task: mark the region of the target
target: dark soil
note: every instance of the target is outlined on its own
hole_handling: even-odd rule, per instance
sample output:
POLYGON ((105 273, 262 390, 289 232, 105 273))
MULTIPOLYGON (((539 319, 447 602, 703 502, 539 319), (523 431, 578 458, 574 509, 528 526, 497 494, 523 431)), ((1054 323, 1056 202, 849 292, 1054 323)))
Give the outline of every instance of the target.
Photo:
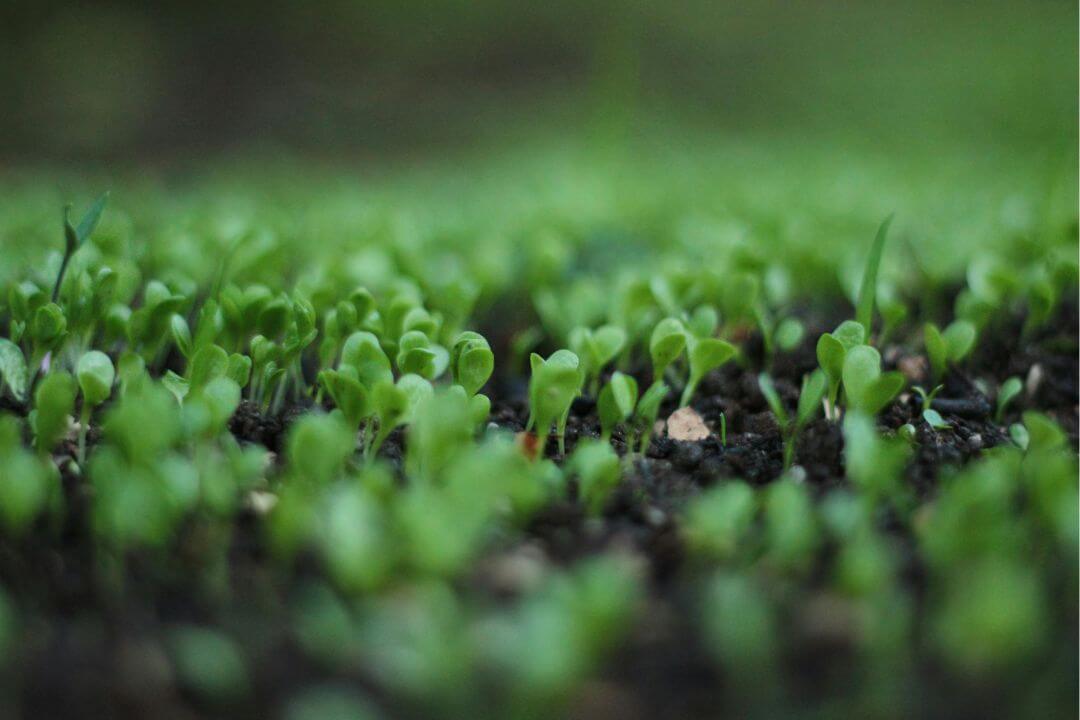
MULTIPOLYGON (((287 603, 322 574, 315 560, 303 559, 289 579, 271 572, 256 518, 248 511, 235 524, 220 584, 195 584, 183 569, 209 563, 200 550, 205 534, 221 530, 212 523, 192 518, 168 552, 169 563, 151 555, 126 557, 122 572, 115 558, 98 554, 90 538, 89 489, 67 457, 74 448, 64 448, 58 457, 67 512, 62 523, 46 519, 24 541, 0 540, 0 581, 29 621, 18 657, 7 658, 21 682, 19 698, 23 717, 275 718, 285 697, 309 681, 327 678, 327 670, 301 651, 292 632, 287 603), (177 623, 222 626, 248 650, 253 691, 245 698, 208 707, 178 689, 164 654, 163 633, 177 623)), ((609 549, 640 556, 649 574, 649 591, 643 618, 600 676, 586 685, 567 710, 568 716, 598 718, 701 718, 744 714, 740 690, 718 675, 699 638, 688 580, 694 574, 680 541, 680 514, 687 500, 725 479, 740 478, 759 486, 773 481, 783 473, 783 444, 779 429, 758 388, 754 351, 746 368, 733 363, 704 379, 692 405, 715 432, 704 440, 686 443, 655 434, 598 517, 590 517, 572 492, 534 515, 520 538, 493 548, 467 580, 471 592, 502 602, 522 590, 498 568, 521 555, 554 567, 609 549), (721 414, 727 421, 726 445, 718 437, 721 414)), ((882 429, 892 433, 907 422, 918 429, 914 456, 905 479, 918 498, 932 498, 942 473, 1010 440, 1006 429, 1025 409, 1040 409, 1061 424, 1076 447, 1078 422, 1077 312, 1069 303, 1048 330, 1022 339, 1022 318, 1006 318, 985 335, 974 358, 950 372, 934 405, 951 427, 935 431, 922 420, 918 397, 906 394, 878 417, 882 429), (1010 375, 1025 379, 1027 389, 999 423, 994 422, 994 402, 979 387, 995 390, 1010 375)), ((791 690, 808 711, 842 690, 854 657, 843 619, 853 609, 828 592, 823 581, 811 584, 811 600, 787 624, 802 649, 785 670, 791 690)), ((795 461, 817 497, 845 485, 842 432, 837 424, 820 418, 807 427, 796 444, 795 461)), ((309 408, 295 407, 271 416, 244 401, 229 424, 235 438, 282 453, 289 425, 309 408)), ((811 340, 776 358, 771 369, 779 395, 793 409, 802 375, 817 367, 811 340)), ((493 384, 491 424, 517 432, 523 429, 527 415, 524 383, 502 380, 493 384)), ((581 439, 600 435, 593 402, 576 402, 567 427, 566 452, 570 454, 581 439)), ((895 346, 883 351, 888 366, 911 366, 918 349, 895 346)), ((404 438, 400 430, 389 437, 381 454, 400 467, 404 438)), ((347 677, 379 700, 378 684, 361 669, 347 677)), ((425 716, 383 699, 391 715, 425 716)), ((921 573, 911 550, 910 580, 918 593, 921 573)), ((908 531, 895 528, 898 543, 911 547, 908 531)), ((621 455, 627 448, 618 432, 612 441, 621 455)), ((557 460, 556 442, 548 442, 548 453, 557 460)), ((675 410, 670 400, 659 416, 675 410)), ((8 690, 0 686, 0 709, 8 690)))

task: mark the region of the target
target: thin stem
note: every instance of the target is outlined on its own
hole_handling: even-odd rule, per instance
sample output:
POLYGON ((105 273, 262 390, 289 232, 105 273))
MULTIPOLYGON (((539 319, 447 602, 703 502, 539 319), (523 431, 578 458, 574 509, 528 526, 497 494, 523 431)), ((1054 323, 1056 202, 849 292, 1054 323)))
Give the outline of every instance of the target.
POLYGON ((53 289, 51 297, 51 301, 55 303, 58 299, 59 293, 72 253, 65 251, 56 282, 53 289))
POLYGON ((91 412, 90 404, 84 399, 80 414, 80 423, 78 435, 78 442, 77 459, 79 467, 82 468, 85 462, 85 452, 86 440, 91 412))
POLYGON ((685 386, 680 399, 680 408, 689 406, 691 399, 696 389, 698 381, 694 379, 690 379, 685 386))

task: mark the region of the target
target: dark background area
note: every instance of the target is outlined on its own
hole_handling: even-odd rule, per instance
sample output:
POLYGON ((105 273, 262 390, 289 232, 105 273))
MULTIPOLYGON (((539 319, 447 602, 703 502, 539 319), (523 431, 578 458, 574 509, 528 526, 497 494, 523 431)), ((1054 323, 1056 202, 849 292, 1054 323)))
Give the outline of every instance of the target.
POLYGON ((906 143, 949 141, 1022 145, 1075 136, 1077 120, 1077 7, 1075 2, 812 2, 675 0, 671 2, 445 0, 434 2, 195 2, 13 2, 0 7, 0 107, 0 158, 13 162, 145 161, 227 151, 287 151, 315 155, 400 153, 435 145, 464 144, 540 129, 555 133, 637 132, 647 126, 703 127, 710 131, 800 132, 906 143))

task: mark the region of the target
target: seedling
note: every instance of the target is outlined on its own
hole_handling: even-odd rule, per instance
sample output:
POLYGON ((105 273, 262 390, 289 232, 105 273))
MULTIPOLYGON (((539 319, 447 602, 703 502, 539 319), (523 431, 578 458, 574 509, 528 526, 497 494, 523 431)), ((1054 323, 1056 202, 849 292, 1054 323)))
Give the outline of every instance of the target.
POLYGON ((739 549, 745 545, 758 509, 758 503, 752 488, 742 481, 734 480, 720 485, 705 492, 691 503, 687 511, 683 531, 688 547, 696 553, 722 560, 729 560, 735 557, 739 549))
POLYGON ((889 228, 893 220, 894 215, 889 215, 880 226, 874 239, 864 272, 856 304, 856 320, 863 328, 865 337, 869 338, 872 333, 873 312, 877 293, 877 279, 883 251, 889 228))
POLYGON ((700 338, 688 333, 686 340, 687 352, 689 360, 689 377, 680 399, 680 407, 688 406, 693 395, 698 385, 708 372, 720 367, 734 357, 736 353, 735 346, 721 339, 709 337, 700 338))
POLYGON ((924 327, 924 340, 931 368, 932 376, 936 379, 942 378, 950 365, 958 364, 972 352, 977 336, 977 329, 971 322, 964 320, 955 320, 942 333, 934 323, 927 323, 924 327))
POLYGON ((605 367, 615 359, 623 349, 627 340, 627 334, 622 328, 612 325, 606 325, 593 330, 581 326, 571 331, 569 338, 570 349, 577 354, 581 362, 586 387, 590 396, 596 397, 601 373, 605 367))
POLYGON ((758 378, 760 389, 776 418, 784 441, 784 466, 785 470, 791 466, 798 436, 802 430, 817 413, 821 405, 826 389, 826 378, 820 370, 804 376, 795 417, 790 419, 782 401, 777 393, 770 377, 763 372, 758 378))
POLYGON ((73 411, 76 394, 76 383, 70 374, 62 371, 48 373, 35 390, 34 410, 31 417, 34 430, 36 448, 40 454, 48 454, 67 432, 70 416, 73 411))
POLYGON ((590 514, 597 515, 602 511, 611 492, 618 483, 621 475, 619 459, 609 443, 604 441, 586 440, 579 443, 569 461, 569 468, 577 475, 579 496, 590 514))
MULTIPOLYGON (((880 435, 871 416, 854 410, 845 416, 843 426, 845 442, 844 456, 846 473, 854 485, 862 491, 873 503, 887 499, 896 500, 902 491, 901 472, 910 453, 909 443, 899 439, 888 439, 880 435)), ((910 433, 915 434, 912 426, 910 433)))
POLYGON ((765 545, 768 559, 781 569, 797 574, 803 573, 809 569, 811 560, 820 540, 819 530, 807 488, 788 476, 773 483, 765 494, 764 514, 765 526, 765 545))
POLYGON ((997 396, 997 401, 995 414, 994 418, 996 423, 1000 424, 1003 420, 1004 414, 1009 405, 1018 397, 1023 389, 1023 383, 1021 379, 1017 377, 1011 377, 1002 383, 997 396))
POLYGON ((638 398, 638 386, 636 381, 633 377, 616 371, 612 376, 608 384, 601 390, 597 403, 597 408, 601 426, 601 437, 605 442, 609 441, 613 430, 629 420, 637 404, 638 398))
POLYGON ((920 397, 920 402, 921 412, 930 409, 934 400, 943 388, 945 385, 939 384, 932 389, 928 394, 925 389, 920 386, 915 386, 911 389, 920 397))
POLYGON ((486 339, 478 333, 467 331, 459 335, 453 345, 450 357, 450 371, 453 382, 461 386, 469 397, 476 395, 492 375, 494 367, 494 356, 486 339))
POLYGON ((77 227, 72 225, 70 221, 70 205, 65 206, 63 221, 64 225, 65 245, 64 252, 57 278, 52 291, 51 299, 54 303, 58 300, 61 287, 71 258, 88 240, 96 228, 108 200, 109 193, 107 191, 97 199, 80 221, 77 227))
POLYGON ((93 409, 105 401, 111 395, 115 372, 112 362, 105 354, 98 351, 89 351, 78 361, 77 378, 82 394, 82 404, 78 437, 78 462, 81 466, 85 461, 85 453, 86 437, 93 409))
POLYGON ((866 333, 862 325, 854 321, 845 321, 831 333, 825 333, 819 338, 816 348, 817 359, 828 383, 826 417, 836 420, 839 416, 838 400, 843 377, 844 362, 848 351, 863 344, 866 339, 866 333))
POLYGON ((638 404, 634 417, 634 423, 639 433, 639 453, 644 455, 648 447, 661 405, 670 391, 667 385, 662 382, 654 382, 641 398, 638 404))
POLYGON ((662 382, 667 369, 682 353, 685 348, 688 334, 684 325, 679 319, 669 317, 659 322, 653 330, 649 343, 649 349, 653 370, 653 384, 662 382))
POLYGON ((530 356, 532 375, 529 388, 530 414, 525 431, 535 429, 540 441, 538 457, 542 457, 551 426, 555 423, 559 454, 565 454, 564 440, 565 428, 571 405, 581 390, 583 377, 577 355, 568 350, 558 350, 546 360, 534 353, 530 356))
POLYGON ((904 377, 898 370, 882 374, 880 353, 875 349, 865 344, 850 349, 845 355, 842 374, 845 395, 850 408, 875 416, 896 397, 904 386, 904 377))

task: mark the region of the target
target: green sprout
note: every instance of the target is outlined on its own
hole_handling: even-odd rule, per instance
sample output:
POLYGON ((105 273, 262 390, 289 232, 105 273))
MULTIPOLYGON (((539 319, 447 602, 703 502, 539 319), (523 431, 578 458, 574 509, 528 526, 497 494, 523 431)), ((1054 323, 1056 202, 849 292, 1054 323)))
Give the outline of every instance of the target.
POLYGON ((70 205, 65 206, 63 221, 64 226, 65 246, 60 268, 51 295, 51 299, 54 303, 58 300, 61 288, 68 266, 73 255, 83 246, 93 233, 97 226, 108 200, 109 193, 105 192, 97 199, 82 218, 77 226, 72 226, 70 219, 70 205))
POLYGON ((732 560, 740 549, 746 546, 758 508, 758 501, 751 487, 742 481, 733 480, 710 489, 694 499, 687 510, 683 533, 688 546, 692 552, 721 560, 732 560))
POLYGON ((67 431, 76 396, 76 383, 71 375, 62 371, 48 373, 35 389, 33 413, 31 419, 34 431, 35 445, 39 453, 44 454, 50 453, 67 431))
POLYGON ((856 304, 856 320, 863 328, 865 337, 869 338, 872 334, 872 324, 877 291, 877 280, 884 247, 889 228, 895 216, 889 215, 880 226, 874 239, 861 282, 856 304))
POLYGON ((636 381, 633 377, 616 371, 600 393, 597 402, 597 409, 601 425, 601 438, 606 442, 610 440, 613 430, 628 421, 633 413, 638 401, 638 386, 636 381))
POLYGON ((578 356, 569 350, 562 349, 555 352, 546 360, 534 352, 530 357, 532 372, 529 388, 530 412, 525 431, 535 430, 540 442, 538 456, 542 457, 551 426, 555 423, 559 454, 565 454, 564 438, 566 424, 573 400, 581 391, 583 377, 578 356))
POLYGON ((103 403, 111 395, 115 376, 115 369, 109 357, 100 351, 90 351, 82 356, 77 366, 77 378, 82 394, 82 405, 78 438, 78 462, 81 466, 85 461, 85 452, 86 438, 92 410, 103 403))
POLYGON ((619 459, 607 441, 585 440, 578 444, 568 462, 570 470, 577 476, 579 496, 591 515, 595 515, 601 512, 611 492, 618 483, 621 475, 619 459))
POLYGON ((845 321, 831 333, 825 333, 819 338, 816 348, 818 362, 828 381, 826 416, 832 419, 837 419, 839 415, 838 399, 842 382, 845 359, 849 351, 865 343, 866 335, 864 327, 855 321, 845 321))
POLYGON ((639 434, 638 453, 644 455, 649 445, 653 431, 661 405, 671 390, 662 382, 654 382, 642 396, 638 403, 633 419, 636 430, 639 434))
POLYGON ((1009 405, 1019 396, 1023 389, 1023 383, 1021 379, 1017 377, 1011 377, 1003 382, 998 392, 994 419, 996 423, 1000 424, 1009 405))
POLYGON ((895 371, 885 373, 881 371, 881 357, 876 349, 867 345, 861 345, 853 348, 845 354, 842 374, 845 395, 850 408, 873 415, 877 414, 897 396, 904 386, 905 379, 901 372, 895 371))
POLYGON ((627 339, 627 332, 616 325, 606 325, 593 330, 582 327, 575 328, 569 335, 570 349, 580 358, 588 394, 596 398, 600 375, 604 368, 616 358, 626 345, 627 339))
POLYGON ((680 320, 670 317, 662 320, 653 329, 649 342, 649 352, 652 363, 654 384, 661 382, 667 369, 682 353, 686 346, 688 332, 680 320))
POLYGON ((942 378, 950 365, 958 364, 969 355, 974 347, 977 337, 977 330, 974 324, 966 320, 956 320, 947 327, 943 333, 934 323, 927 323, 924 327, 924 340, 933 378, 938 379, 942 378))
POLYGON ((736 349, 734 345, 718 338, 706 337, 700 338, 688 333, 686 341, 687 353, 689 361, 689 377, 680 399, 680 407, 687 407, 698 385, 708 372, 720 367, 734 357, 736 353, 736 349))
POLYGON ((784 469, 789 469, 792 463, 798 436, 802 430, 818 412, 826 391, 826 379, 824 373, 819 370, 804 376, 794 419, 790 418, 769 376, 763 372, 758 378, 759 386, 779 425, 784 443, 784 469))

